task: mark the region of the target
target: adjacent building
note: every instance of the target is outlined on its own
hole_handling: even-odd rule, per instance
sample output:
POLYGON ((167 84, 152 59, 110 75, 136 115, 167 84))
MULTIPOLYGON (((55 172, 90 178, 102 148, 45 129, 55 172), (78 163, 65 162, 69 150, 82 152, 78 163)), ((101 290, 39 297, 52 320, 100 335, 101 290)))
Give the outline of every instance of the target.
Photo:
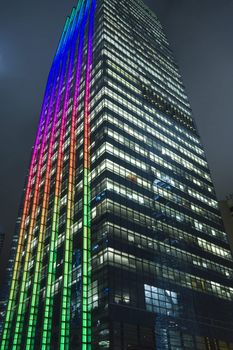
POLYGON ((0 254, 1 254, 3 249, 5 238, 5 234, 0 232, 0 254))
POLYGON ((18 242, 2 340, 0 349, 60 349, 94 350, 106 348, 114 350, 182 350, 186 349, 213 350, 233 350, 233 263, 227 235, 224 230, 207 162, 178 67, 158 18, 139 0, 80 0, 67 20, 49 75, 26 185, 21 217, 18 242))
MULTIPOLYGON (((6 299, 4 294, 4 290, 2 290, 2 286, 1 284, 0 297, 0 339, 2 334, 3 328, 5 315, 7 304, 7 299, 6 299)), ((0 281, 2 284, 2 275, 0 281)))
POLYGON ((0 276, 0 340, 2 334, 5 315, 6 313, 7 304, 9 296, 10 287, 13 274, 14 262, 16 254, 18 238, 18 235, 20 226, 20 222, 21 218, 19 216, 16 221, 15 229, 14 234, 12 238, 10 248, 8 246, 8 244, 4 244, 4 256, 0 256, 0 267, 1 271, 0 276), (9 250, 9 254, 7 254, 8 250, 9 250))

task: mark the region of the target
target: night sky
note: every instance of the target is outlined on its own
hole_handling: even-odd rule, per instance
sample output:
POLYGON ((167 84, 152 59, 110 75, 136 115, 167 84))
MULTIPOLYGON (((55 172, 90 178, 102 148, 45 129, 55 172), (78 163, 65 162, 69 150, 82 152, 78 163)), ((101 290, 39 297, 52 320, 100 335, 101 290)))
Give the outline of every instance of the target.
MULTIPOLYGON (((1 142, 0 153, 1 170, 0 175, 0 230, 5 230, 10 236, 13 231, 21 193, 35 136, 45 85, 52 59, 55 52, 65 19, 76 2, 75 0, 6 1, 0 0, 0 109, 1 117, 0 138, 1 142)), ((206 153, 216 188, 218 198, 224 198, 228 193, 233 192, 233 111, 233 45, 232 41, 233 25, 233 0, 146 0, 145 2, 157 13, 163 25, 179 65, 206 153)))

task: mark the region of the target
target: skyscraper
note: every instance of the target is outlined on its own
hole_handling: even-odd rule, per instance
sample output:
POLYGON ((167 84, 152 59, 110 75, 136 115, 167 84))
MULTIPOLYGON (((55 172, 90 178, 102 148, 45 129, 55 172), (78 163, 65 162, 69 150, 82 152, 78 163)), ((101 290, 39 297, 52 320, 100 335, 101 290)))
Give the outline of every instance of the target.
POLYGON ((1 346, 1 350, 12 349, 78 349, 87 350, 107 348, 116 350, 189 349, 233 349, 233 262, 226 234, 223 229, 212 182, 204 153, 177 65, 158 19, 140 0, 80 0, 67 21, 50 71, 26 186, 15 263, 1 346))

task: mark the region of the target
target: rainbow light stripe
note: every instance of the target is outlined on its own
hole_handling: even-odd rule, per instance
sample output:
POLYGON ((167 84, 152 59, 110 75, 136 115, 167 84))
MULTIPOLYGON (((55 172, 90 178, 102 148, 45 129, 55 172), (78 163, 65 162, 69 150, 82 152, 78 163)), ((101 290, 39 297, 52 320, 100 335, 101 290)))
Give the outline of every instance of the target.
MULTIPOLYGON (((56 267, 56 254, 57 248, 56 243, 58 235, 59 215, 61 194, 62 178, 62 173, 64 158, 63 149, 64 143, 67 109, 67 104, 69 96, 71 72, 71 54, 68 55, 68 51, 66 49, 66 56, 63 67, 63 73, 60 78, 58 99, 56 104, 55 117, 58 119, 62 90, 65 85, 65 94, 62 112, 59 141, 57 163, 57 170, 55 184, 55 189, 53 210, 52 223, 52 227, 50 235, 49 252, 47 278, 45 293, 45 303, 42 334, 42 345, 41 349, 50 349, 52 327, 53 305, 53 291, 55 279, 56 267), (67 63, 69 67, 66 76, 66 83, 64 79, 67 63)), ((75 12, 73 9, 69 22, 69 26, 67 31, 68 41, 68 49, 69 47, 73 32, 73 27, 75 12)))
MULTIPOLYGON (((50 192, 51 179, 52 163, 52 158, 54 154, 55 134, 55 130, 58 118, 58 113, 55 113, 53 120, 49 146, 47 159, 45 179, 43 198, 41 217, 39 229, 38 242, 37 252, 36 257, 36 263, 34 275, 32 295, 30 307, 29 312, 29 321, 26 340, 26 346, 27 350, 34 349, 36 332, 36 326, 38 310, 39 298, 40 287, 42 267, 42 259, 44 251, 44 245, 46 225, 46 221, 48 213, 49 198, 50 192)), ((61 79, 64 75, 66 58, 63 54, 65 50, 67 42, 67 27, 70 21, 67 19, 64 32, 63 33, 64 39, 60 45, 61 49, 61 57, 58 58, 63 59, 63 65, 61 69, 61 79)), ((56 106, 60 105, 60 98, 58 93, 58 102, 56 106)), ((60 86, 57 88, 60 93, 62 85, 60 81, 60 86)), ((50 108, 50 113, 52 112, 50 108)))
MULTIPOLYGON (((53 84, 52 91, 45 124, 44 129, 44 137, 43 137, 40 149, 40 155, 38 164, 36 177, 34 194, 31 213, 30 218, 29 230, 24 263, 24 269, 23 276, 21 284, 20 292, 20 296, 17 314, 13 344, 12 350, 16 350, 21 343, 23 326, 25 310, 26 288, 26 284, 28 280, 28 276, 29 264, 31 256, 31 246, 33 238, 33 231, 35 227, 36 219, 38 208, 40 189, 40 183, 42 179, 42 174, 43 159, 46 142, 50 120, 52 107, 55 95, 56 89, 56 84, 53 84)), ((38 262, 36 258, 36 265, 35 269, 34 276, 33 292, 34 292, 37 286, 38 282, 38 262)), ((40 232, 38 241, 37 252, 39 255, 41 252, 41 232, 40 232)), ((56 70, 55 77, 58 77, 59 67, 60 66, 56 66, 56 70)), ((33 293, 32 298, 32 307, 35 300, 35 294, 33 293)), ((45 219, 44 214, 42 212, 41 219, 42 223, 45 219)), ((32 320, 30 318, 28 330, 30 331, 32 320)), ((47 195, 48 188, 44 187, 44 194, 47 195)))
POLYGON ((12 323, 14 315, 14 311, 16 303, 17 292, 19 287, 19 277, 20 269, 22 265, 23 252, 25 240, 25 225, 28 215, 30 207, 32 193, 33 189, 33 185, 34 169, 36 165, 38 154, 40 158, 39 152, 40 138, 45 136, 44 129, 42 128, 45 118, 45 114, 49 97, 50 97, 50 89, 53 83, 54 62, 48 79, 47 86, 45 92, 44 100, 41 113, 35 144, 33 150, 29 172, 28 176, 24 202, 21 219, 17 249, 14 265, 14 267, 10 290, 6 314, 4 325, 2 338, 1 345, 1 350, 5 350, 9 348, 9 341, 12 328, 12 323))
POLYGON ((83 141, 83 184, 82 249, 82 305, 81 309, 82 321, 80 325, 81 331, 80 337, 82 350, 91 350, 91 311, 89 307, 89 293, 91 282, 91 228, 90 189, 90 100, 92 57, 92 45, 94 26, 94 17, 96 4, 95 0, 79 0, 78 4, 67 19, 52 66, 47 83, 38 129, 30 166, 26 189, 17 249, 8 305, 0 350, 20 350, 24 344, 26 350, 33 350, 39 343, 40 349, 47 350, 53 346, 52 331, 54 312, 54 301, 57 266, 57 254, 59 226, 61 214, 61 196, 65 194, 61 190, 66 187, 66 205, 62 212, 65 217, 65 223, 63 253, 63 269, 59 292, 60 297, 59 334, 59 350, 68 350, 70 346, 71 326, 71 298, 72 276, 73 242, 72 226, 74 222, 74 214, 75 178, 77 166, 76 161, 77 140, 76 135, 79 115, 78 109, 82 107, 81 94, 81 80, 85 81, 84 99, 83 136, 80 140, 81 145, 83 141), (41 325, 41 339, 37 339, 38 313, 43 314, 41 325), (46 279, 42 272, 45 266, 47 266, 46 279), (68 176, 64 177, 64 168, 68 169, 68 176), (49 232, 47 224, 51 220, 51 227, 49 232), (38 309, 42 302, 43 309, 38 309), (46 259, 47 265, 43 265, 46 259))

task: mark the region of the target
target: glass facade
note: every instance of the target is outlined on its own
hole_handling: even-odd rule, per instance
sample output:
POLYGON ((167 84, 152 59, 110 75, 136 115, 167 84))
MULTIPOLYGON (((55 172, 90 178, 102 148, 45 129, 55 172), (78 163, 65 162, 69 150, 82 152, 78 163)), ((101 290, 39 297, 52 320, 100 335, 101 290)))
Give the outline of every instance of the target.
POLYGON ((158 19, 140 0, 80 0, 68 18, 50 71, 26 185, 14 269, 0 350, 15 349, 78 349, 86 350, 107 348, 115 350, 182 350, 186 349, 221 350, 233 349, 233 261, 227 237, 224 231, 208 166, 177 65, 158 19))

